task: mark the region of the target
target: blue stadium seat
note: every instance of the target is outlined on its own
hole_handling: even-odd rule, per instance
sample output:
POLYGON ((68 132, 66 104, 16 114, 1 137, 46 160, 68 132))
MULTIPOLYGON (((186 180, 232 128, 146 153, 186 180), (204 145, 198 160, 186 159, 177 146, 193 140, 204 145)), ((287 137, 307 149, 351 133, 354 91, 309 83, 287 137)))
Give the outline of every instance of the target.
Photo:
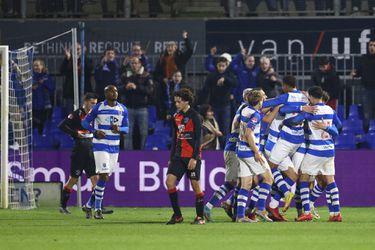
POLYGON ((371 149, 375 149, 375 133, 368 133, 370 134, 366 134, 365 139, 367 146, 371 149))
POLYGON ((345 118, 345 112, 344 105, 338 105, 337 112, 337 114, 340 120, 343 121, 345 118))
POLYGON ((69 136, 65 134, 61 134, 58 138, 55 139, 58 139, 59 143, 59 148, 64 149, 72 148, 74 144, 74 142, 71 136, 69 136))
POLYGON ((151 128, 155 128, 155 124, 157 120, 157 117, 156 106, 152 105, 149 105, 148 108, 148 127, 151 128))
POLYGON ((343 121, 343 125, 342 132, 345 133, 351 133, 356 135, 363 134, 364 134, 363 123, 363 121, 358 118, 357 119, 353 119, 345 120, 343 121))
POLYGON ((55 134, 55 133, 59 133, 60 131, 58 127, 57 127, 60 121, 55 120, 54 122, 53 120, 51 121, 47 120, 45 123, 43 130, 43 135, 46 135, 51 136, 55 134))
POLYGON ((369 133, 374 133, 375 135, 375 120, 370 120, 369 124, 369 128, 368 133, 371 134, 369 133))
POLYGON ((358 105, 354 104, 350 105, 349 111, 349 115, 348 118, 351 119, 358 119, 360 117, 359 114, 359 109, 358 105))
POLYGON ((345 133, 338 135, 335 139, 335 148, 338 149, 356 149, 356 136, 355 138, 354 134, 346 134, 345 133))
POLYGON ((168 148, 168 143, 170 139, 169 136, 167 137, 160 134, 152 134, 154 135, 149 135, 146 140, 145 150, 167 150, 168 148))
POLYGON ((54 138, 51 136, 43 135, 39 135, 37 132, 33 137, 33 147, 36 149, 52 149, 56 146, 55 143, 54 138))
POLYGON ((56 107, 53 107, 52 114, 52 121, 59 122, 62 120, 62 107, 58 106, 54 106, 56 107))
POLYGON ((170 127, 167 122, 166 124, 165 121, 161 120, 157 120, 159 121, 156 121, 155 126, 155 133, 161 132, 162 133, 167 133, 169 134, 171 128, 170 127))

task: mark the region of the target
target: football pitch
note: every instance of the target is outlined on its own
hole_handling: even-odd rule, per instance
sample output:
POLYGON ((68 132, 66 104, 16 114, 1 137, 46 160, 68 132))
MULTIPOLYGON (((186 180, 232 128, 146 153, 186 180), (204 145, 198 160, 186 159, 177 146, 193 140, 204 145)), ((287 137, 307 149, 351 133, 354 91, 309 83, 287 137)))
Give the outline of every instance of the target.
MULTIPOLYGON (((61 215, 57 209, 37 209, 29 211, 5 210, 0 210, 0 249, 5 250, 12 249, 53 249, 158 249, 162 250, 169 249, 192 249, 196 250, 205 249, 318 249, 375 249, 375 208, 342 208, 344 222, 340 223, 327 223, 328 214, 326 208, 320 208, 319 211, 322 218, 320 221, 299 223, 292 222, 278 223, 263 223, 241 224, 232 223, 221 208, 214 208, 215 223, 208 223, 204 225, 190 225, 195 213, 195 208, 182 208, 185 220, 183 224, 173 225, 165 225, 171 214, 171 209, 165 208, 116 208, 114 214, 105 216, 105 220, 84 219, 84 213, 77 208, 71 208, 72 215, 61 215)), ((293 207, 287 214, 288 219, 293 220, 295 212, 293 207)))

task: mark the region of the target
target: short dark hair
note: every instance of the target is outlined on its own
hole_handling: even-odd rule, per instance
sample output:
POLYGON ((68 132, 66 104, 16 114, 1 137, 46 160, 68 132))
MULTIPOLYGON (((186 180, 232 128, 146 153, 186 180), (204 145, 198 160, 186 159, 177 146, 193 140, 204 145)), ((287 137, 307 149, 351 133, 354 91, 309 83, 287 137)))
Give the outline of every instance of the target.
POLYGON ((297 81, 295 77, 291 75, 287 75, 283 77, 283 84, 284 84, 290 87, 294 88, 296 87, 296 83, 297 81))
POLYGON ((330 97, 327 91, 323 91, 322 101, 325 103, 329 101, 330 97))
POLYGON ((110 46, 108 46, 105 48, 105 52, 110 51, 115 51, 114 47, 110 46))
POLYGON ((187 88, 181 88, 180 90, 175 92, 174 95, 174 97, 180 97, 183 101, 187 101, 191 105, 193 104, 194 98, 193 94, 191 90, 187 88))
POLYGON ((212 109, 211 105, 207 104, 204 104, 200 106, 199 111, 200 115, 205 119, 206 119, 207 113, 208 111, 212 111, 212 109))
POLYGON ((217 60, 217 64, 219 63, 223 63, 221 62, 226 63, 228 64, 229 63, 227 59, 223 57, 219 57, 217 60))
POLYGON ((98 99, 98 95, 97 94, 92 92, 89 92, 85 94, 84 97, 84 101, 86 101, 92 99, 98 99))
POLYGON ((252 92, 251 90, 247 96, 247 100, 249 105, 254 106, 256 106, 259 102, 263 100, 263 95, 261 91, 259 90, 252 90, 252 92))
POLYGON ((323 89, 319 86, 314 86, 308 89, 308 94, 313 97, 318 99, 322 99, 323 95, 323 89))

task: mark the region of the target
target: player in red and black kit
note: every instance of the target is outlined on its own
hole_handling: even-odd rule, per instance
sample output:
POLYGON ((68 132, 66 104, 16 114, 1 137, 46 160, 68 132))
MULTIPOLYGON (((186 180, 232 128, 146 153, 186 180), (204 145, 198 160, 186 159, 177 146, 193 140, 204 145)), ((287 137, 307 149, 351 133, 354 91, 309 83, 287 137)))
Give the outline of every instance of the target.
POLYGON ((200 115, 190 107, 193 101, 193 93, 188 89, 182 89, 174 93, 174 101, 178 112, 174 115, 173 124, 173 134, 171 151, 171 155, 168 168, 166 184, 168 189, 169 196, 174 213, 167 224, 172 224, 181 223, 183 219, 178 200, 178 195, 176 187, 176 184, 183 176, 186 172, 191 182, 192 187, 196 195, 196 217, 192 224, 204 224, 205 222, 203 217, 204 201, 204 194, 201 189, 200 185, 201 153, 201 122, 200 115))
MULTIPOLYGON (((81 122, 85 117, 86 115, 97 102, 98 96, 94 93, 87 93, 84 97, 84 106, 74 111, 65 118, 58 126, 63 132, 73 137, 75 142, 71 156, 71 161, 70 176, 68 181, 64 186, 61 197, 60 212, 66 214, 70 214, 70 212, 67 208, 67 203, 70 197, 70 193, 73 191, 73 187, 77 182, 84 169, 86 175, 91 181, 93 187, 96 185, 97 179, 95 163, 92 146, 93 134, 83 128, 81 122)), ((106 213, 112 213, 112 210, 106 210, 106 213)), ((89 197, 94 201, 96 198, 89 197)), ((87 212, 86 217, 90 216, 87 212)))

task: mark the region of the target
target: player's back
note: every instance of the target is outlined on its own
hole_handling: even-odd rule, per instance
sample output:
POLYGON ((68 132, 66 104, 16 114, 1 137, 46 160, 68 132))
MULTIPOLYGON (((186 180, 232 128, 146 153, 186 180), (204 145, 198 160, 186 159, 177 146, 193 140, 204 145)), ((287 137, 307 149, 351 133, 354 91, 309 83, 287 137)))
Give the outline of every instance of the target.
POLYGON ((245 134, 248 127, 249 121, 257 125, 253 128, 253 134, 254 132, 256 146, 259 148, 260 138, 260 115, 258 111, 252 107, 250 106, 246 106, 241 112, 241 118, 239 134, 239 143, 237 152, 238 156, 238 157, 245 158, 254 156, 254 153, 247 142, 245 134))

